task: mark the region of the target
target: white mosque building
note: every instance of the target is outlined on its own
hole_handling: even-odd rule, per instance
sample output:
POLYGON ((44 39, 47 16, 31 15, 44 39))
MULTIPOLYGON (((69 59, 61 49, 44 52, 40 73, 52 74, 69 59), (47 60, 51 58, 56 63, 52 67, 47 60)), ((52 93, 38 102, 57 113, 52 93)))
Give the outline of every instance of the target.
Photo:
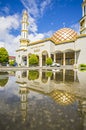
POLYGON ((23 12, 22 22, 21 37, 20 42, 20 46, 16 52, 16 60, 18 64, 18 66, 29 66, 29 56, 32 54, 36 54, 39 60, 39 64, 38 64, 40 67, 45 66, 46 63, 45 62, 47 57, 51 57, 53 61, 59 63, 64 66, 66 65, 70 65, 79 66, 81 64, 86 64, 86 0, 83 0, 82 7, 82 17, 80 21, 80 34, 78 34, 73 30, 69 28, 63 28, 59 30, 58 30, 49 38, 42 40, 34 42, 30 42, 28 38, 28 15, 26 11, 23 12))

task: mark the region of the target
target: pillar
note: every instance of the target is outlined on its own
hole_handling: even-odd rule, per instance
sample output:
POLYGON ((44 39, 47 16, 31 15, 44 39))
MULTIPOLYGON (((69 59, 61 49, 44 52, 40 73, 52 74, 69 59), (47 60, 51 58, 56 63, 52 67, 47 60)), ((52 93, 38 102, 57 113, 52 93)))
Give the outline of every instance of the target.
POLYGON ((63 69, 63 82, 65 82, 65 69, 63 69))
POLYGON ((56 54, 54 52, 54 62, 56 62, 56 54))
POLYGON ((65 66, 66 65, 65 62, 65 51, 63 54, 63 65, 65 66))
POLYGON ((27 67, 29 67, 29 56, 27 54, 27 67))
POLYGON ((42 67, 42 55, 40 55, 39 58, 39 66, 42 67))
POLYGON ((76 50, 75 53, 75 59, 74 62, 75 60, 74 64, 76 65, 76 50))

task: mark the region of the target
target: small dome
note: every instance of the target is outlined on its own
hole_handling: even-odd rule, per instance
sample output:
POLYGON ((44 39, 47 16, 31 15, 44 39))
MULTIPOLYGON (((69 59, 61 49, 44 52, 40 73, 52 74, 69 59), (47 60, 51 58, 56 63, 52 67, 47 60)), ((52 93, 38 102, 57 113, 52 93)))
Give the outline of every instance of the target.
POLYGON ((63 28, 55 32, 51 38, 51 40, 57 43, 58 43, 66 41, 72 40, 76 38, 78 34, 73 30, 69 28, 63 28))

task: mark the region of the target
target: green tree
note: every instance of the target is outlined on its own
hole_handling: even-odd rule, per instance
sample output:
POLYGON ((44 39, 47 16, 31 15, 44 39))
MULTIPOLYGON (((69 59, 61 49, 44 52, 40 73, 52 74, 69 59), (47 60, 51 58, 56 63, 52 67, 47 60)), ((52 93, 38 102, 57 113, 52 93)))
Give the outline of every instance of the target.
POLYGON ((6 64, 9 60, 9 56, 7 50, 5 48, 1 47, 0 50, 0 63, 1 65, 6 64))
POLYGON ((11 61, 9 63, 10 66, 14 66, 15 62, 15 60, 11 61))
POLYGON ((49 65, 51 65, 53 61, 52 62, 52 58, 48 57, 46 60, 46 64, 49 65))
POLYGON ((31 54, 29 58, 29 64, 32 65, 37 65, 39 60, 38 61, 38 57, 34 54, 31 54))

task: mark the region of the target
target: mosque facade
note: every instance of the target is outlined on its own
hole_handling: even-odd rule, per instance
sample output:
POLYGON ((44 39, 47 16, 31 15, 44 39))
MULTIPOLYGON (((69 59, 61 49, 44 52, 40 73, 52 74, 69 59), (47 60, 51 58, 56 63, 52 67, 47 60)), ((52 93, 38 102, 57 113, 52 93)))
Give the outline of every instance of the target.
POLYGON ((64 66, 67 65, 79 66, 81 64, 86 64, 86 0, 83 0, 82 7, 82 18, 80 20, 80 34, 79 34, 70 28, 63 28, 59 30, 58 30, 49 38, 43 39, 45 40, 41 40, 34 42, 30 42, 28 38, 28 24, 29 26, 28 19, 28 15, 26 11, 23 12, 22 21, 21 35, 20 42, 20 46, 16 52, 16 59, 18 66, 25 66, 29 67, 29 58, 31 54, 36 54, 39 60, 38 66, 39 65, 41 67, 46 65, 46 58, 51 57, 53 61, 54 62, 59 63, 64 66))

